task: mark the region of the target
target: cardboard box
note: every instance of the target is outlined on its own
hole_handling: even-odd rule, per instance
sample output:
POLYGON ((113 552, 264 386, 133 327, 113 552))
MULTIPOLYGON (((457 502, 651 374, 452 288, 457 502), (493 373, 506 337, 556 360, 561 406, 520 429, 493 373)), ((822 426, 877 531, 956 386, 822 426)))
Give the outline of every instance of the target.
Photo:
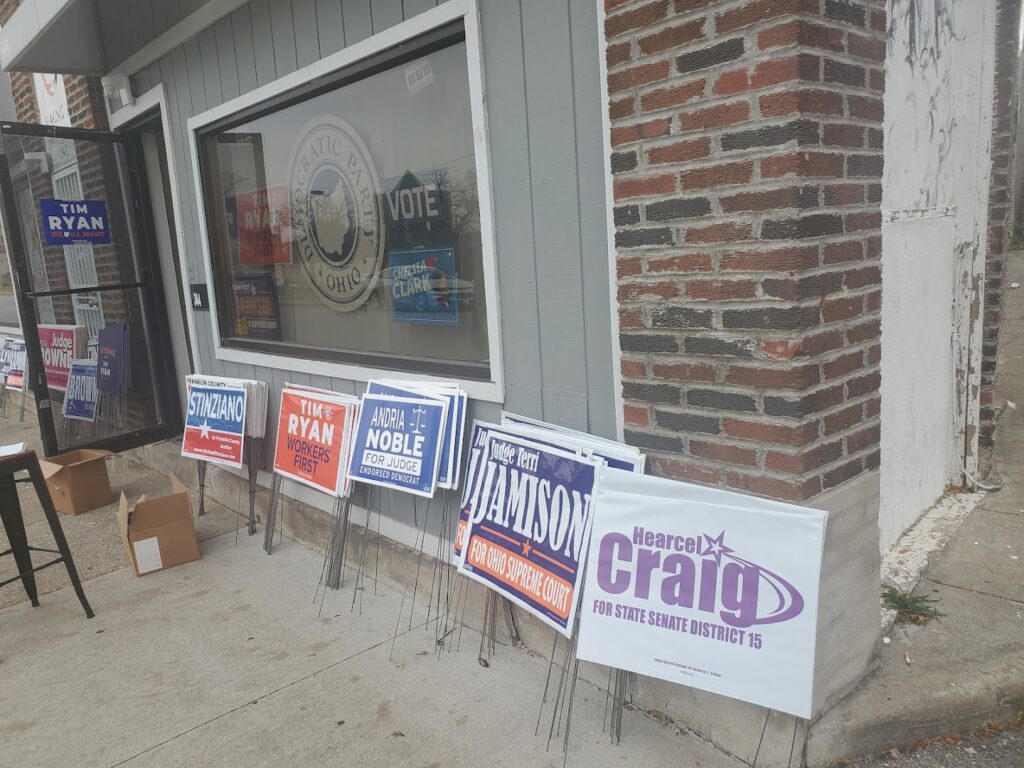
POLYGON ((46 480, 54 506, 59 512, 70 515, 77 515, 110 504, 113 500, 105 459, 112 452, 98 449, 78 449, 59 455, 39 460, 41 470, 46 480))
POLYGON ((169 475, 172 487, 171 494, 154 498, 141 497, 131 510, 125 495, 121 494, 118 512, 118 523, 124 547, 138 575, 165 570, 200 558, 197 540, 193 522, 191 502, 187 489, 175 475, 169 475))

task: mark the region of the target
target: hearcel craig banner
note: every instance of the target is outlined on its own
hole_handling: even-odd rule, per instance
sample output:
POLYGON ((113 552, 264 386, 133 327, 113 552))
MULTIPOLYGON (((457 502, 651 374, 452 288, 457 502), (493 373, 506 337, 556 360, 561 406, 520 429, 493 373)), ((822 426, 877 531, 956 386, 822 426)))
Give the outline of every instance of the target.
POLYGON ((395 489, 430 498, 434 495, 442 449, 442 439, 448 404, 444 401, 367 394, 363 395, 349 470, 349 479, 395 489))
POLYGON ((181 455, 203 461, 216 461, 240 468, 242 463, 246 418, 247 393, 245 388, 219 385, 214 382, 200 383, 189 377, 188 386, 187 409, 181 455))
POLYGON ((592 504, 601 461, 552 447, 547 447, 510 435, 489 431, 484 446, 485 470, 463 541, 459 571, 513 601, 565 636, 572 635, 590 533, 592 504))
POLYGON ((811 717, 818 593, 826 513, 709 488, 605 468, 596 499, 577 654, 578 658, 714 692, 806 718, 811 717))

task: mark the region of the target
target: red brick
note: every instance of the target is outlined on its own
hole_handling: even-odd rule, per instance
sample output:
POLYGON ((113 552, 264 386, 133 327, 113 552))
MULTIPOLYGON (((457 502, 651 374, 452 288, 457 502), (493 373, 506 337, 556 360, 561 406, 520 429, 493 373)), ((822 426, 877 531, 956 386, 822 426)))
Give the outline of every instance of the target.
POLYGON ((642 307, 629 307, 631 308, 619 307, 619 324, 620 328, 633 329, 641 329, 646 327, 644 316, 644 312, 642 307))
POLYGON ((818 422, 810 422, 799 425, 780 425, 768 423, 747 421, 727 417, 722 420, 723 429, 727 435, 735 438, 753 441, 764 444, 772 444, 787 445, 798 447, 808 444, 818 437, 818 422))
POLYGON ((625 423, 632 426, 647 427, 651 425, 650 413, 648 408, 627 404, 623 406, 625 423))
POLYGON ((605 20, 605 30, 606 36, 609 40, 621 34, 637 29, 648 27, 665 18, 668 11, 668 0, 655 0, 657 1, 629 10, 607 16, 605 20))
POLYGON ((885 62, 886 46, 884 39, 874 36, 869 36, 861 35, 850 32, 847 38, 847 51, 852 56, 858 57, 881 63, 885 62))
POLYGON ((864 97, 851 95, 847 97, 850 117, 867 120, 878 121, 882 121, 884 114, 884 105, 882 99, 878 98, 864 97))
POLYGON ((713 91, 717 95, 730 95, 746 91, 750 86, 750 80, 746 69, 738 69, 722 73, 716 80, 713 91))
POLYGON ((660 458, 654 462, 658 475, 674 479, 708 485, 717 485, 720 481, 720 470, 680 461, 660 458))
POLYGON ((865 402, 865 417, 870 418, 877 417, 880 412, 880 398, 876 397, 865 402))
POLYGON ((706 85, 706 79, 701 79, 675 86, 657 89, 641 94, 640 99, 641 112, 651 112, 684 105, 689 102, 704 96, 706 85))
POLYGON ((816 0, 753 0, 737 8, 717 15, 715 19, 715 31, 719 34, 727 33, 735 30, 747 28, 764 21, 784 15, 798 13, 805 11, 810 12, 818 10, 816 0))
POLYGON ((787 58, 766 60, 757 65, 750 79, 751 87, 756 88, 763 88, 782 83, 800 79, 800 69, 797 56, 787 58))
POLYGON ((616 260, 616 273, 619 278, 640 274, 643 270, 641 257, 625 257, 619 256, 616 260))
POLYGON ((786 272, 804 270, 818 265, 818 252, 815 246, 806 247, 789 247, 778 249, 727 252, 721 256, 720 267, 723 271, 786 272))
POLYGON ((862 126, 839 123, 831 123, 824 126, 823 141, 824 145, 848 147, 863 147, 865 142, 865 128, 862 126))
POLYGON ((813 48, 835 52, 844 52, 844 35, 841 29, 814 24, 807 21, 794 21, 785 22, 761 31, 757 36, 758 47, 763 50, 799 44, 807 48, 813 48))
POLYGON ((754 298, 756 294, 757 283, 753 280, 694 280, 686 283, 685 292, 688 298, 717 301, 754 298))
POLYGON ((628 41, 607 46, 606 55, 607 68, 611 69, 618 65, 626 62, 631 59, 631 45, 628 41))
POLYGON ((631 96, 611 102, 609 106, 609 115, 612 120, 624 119, 633 115, 636 111, 636 99, 632 96, 631 96))
POLYGON ((831 380, 842 377, 859 370, 863 367, 863 353, 860 351, 855 351, 841 356, 833 360, 823 363, 821 367, 824 376, 826 380, 831 380))
POLYGON ((686 242, 699 243, 720 243, 747 240, 752 239, 752 228, 750 224, 736 223, 723 223, 702 227, 691 228, 686 231, 685 238, 686 242))
POLYGON ((742 122, 748 119, 750 115, 750 105, 744 101, 717 105, 695 110, 680 113, 679 118, 680 131, 711 130, 742 122))
POLYGON ((880 441, 880 428, 877 423, 864 429, 855 432, 851 434, 846 438, 847 444, 847 452, 852 455, 868 448, 873 448, 878 446, 880 441))
POLYGON ((727 472, 725 479, 726 485, 738 490, 758 495, 781 500, 794 502, 805 501, 821 491, 820 478, 816 477, 801 481, 777 479, 758 474, 754 475, 737 472, 727 472))
POLYGON ((867 212, 851 213, 846 215, 844 220, 845 230, 848 232, 855 232, 867 230, 875 230, 881 227, 881 211, 865 211, 867 212))
POLYGON ((851 296, 853 297, 826 298, 821 301, 821 316, 824 323, 837 322, 841 320, 847 320, 858 316, 862 313, 863 301, 862 296, 851 296))
POLYGON ((764 465, 766 469, 798 475, 803 475, 841 458, 843 449, 841 440, 830 443, 816 446, 808 450, 796 453, 789 453, 772 451, 766 452, 764 465))
POLYGON ((846 335, 849 343, 854 344, 866 341, 877 340, 880 336, 880 322, 877 320, 872 320, 849 328, 846 335))
POLYGON ((854 290, 870 286, 881 285, 881 269, 877 265, 855 270, 847 271, 844 282, 847 289, 854 290))
POLYGON ((622 375, 626 378, 646 378, 647 375, 646 366, 642 361, 623 359, 620 365, 622 375))
POLYGON ((766 118, 795 114, 820 115, 835 115, 839 116, 844 115, 843 96, 839 93, 817 89, 806 89, 795 91, 786 91, 781 93, 767 94, 760 97, 759 104, 762 116, 766 118))
POLYGON ((676 297, 679 292, 676 282, 662 281, 658 282, 625 283, 618 286, 618 300, 624 302, 636 301, 646 298, 653 298, 668 299, 676 297))
POLYGON ((666 79, 669 74, 669 62, 665 60, 640 65, 609 74, 608 79, 609 93, 613 94, 620 91, 638 87, 650 83, 666 79))
POLYGON ((841 331, 835 330, 817 334, 800 339, 766 339, 761 342, 762 353, 769 358, 789 360, 804 357, 811 357, 841 348, 843 344, 843 336, 841 331))
POLYGON ((793 174, 806 177, 842 178, 844 170, 844 159, 842 155, 814 152, 802 152, 765 158, 761 160, 761 178, 777 178, 793 174))
POLYGON ((716 370, 714 366, 701 363, 688 363, 679 362, 675 363, 654 363, 651 374, 656 378, 683 382, 690 381, 711 382, 716 380, 716 370))
POLYGON ((764 211, 798 207, 801 199, 801 191, 797 186, 779 189, 764 190, 753 192, 747 192, 720 198, 720 202, 723 212, 727 213, 757 211, 764 211))
POLYGON ((833 264, 859 260, 863 259, 863 244, 859 241, 846 241, 848 242, 832 243, 823 246, 823 263, 829 265, 833 264))
POLYGON ((692 439, 689 444, 690 453, 695 456, 734 465, 757 466, 757 452, 752 449, 715 442, 703 442, 692 439))
POLYGON ((704 168, 681 172, 680 179, 683 189, 690 190, 703 189, 747 183, 751 180, 753 172, 753 161, 745 161, 711 166, 704 168))
POLYGON ((680 47, 704 38, 704 18, 699 18, 683 24, 666 28, 652 34, 639 38, 639 47, 644 56, 680 47))
POLYGON ((648 260, 648 271, 659 273, 665 272, 680 273, 703 272, 710 271, 712 267, 711 257, 706 254, 682 254, 663 258, 652 258, 648 260))
POLYGON ((860 204, 864 203, 865 197, 865 189, 863 185, 859 184, 842 184, 828 186, 824 188, 824 202, 826 206, 847 206, 860 204))
POLYGON ((676 191, 676 176, 671 173, 651 176, 633 177, 616 177, 613 182, 614 198, 618 200, 631 197, 664 195, 676 191))
POLYGON ((667 118, 642 123, 640 126, 640 134, 642 138, 654 138, 666 135, 669 133, 671 126, 671 121, 667 118))
POLYGON ((825 434, 830 435, 843 431, 861 422, 862 420, 863 408, 861 404, 846 407, 824 417, 823 422, 825 434))
POLYGON ((783 368, 773 368, 732 365, 728 369, 725 379, 727 383, 760 389, 778 389, 801 390, 819 383, 820 379, 819 369, 815 365, 790 366, 783 368))
POLYGON ((696 139, 679 141, 671 144, 659 146, 649 149, 647 155, 649 163, 653 164, 676 163, 685 162, 709 156, 711 151, 711 143, 709 138, 704 137, 696 139))

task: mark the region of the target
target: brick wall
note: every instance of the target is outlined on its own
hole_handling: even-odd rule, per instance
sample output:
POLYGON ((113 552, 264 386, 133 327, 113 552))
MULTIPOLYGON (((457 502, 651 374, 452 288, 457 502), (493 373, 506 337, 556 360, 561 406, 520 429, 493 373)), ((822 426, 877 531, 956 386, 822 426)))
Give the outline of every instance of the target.
POLYGON ((1013 169, 1018 103, 1018 41, 1021 0, 997 0, 995 81, 993 99, 992 172, 990 188, 988 248, 985 269, 985 312, 983 328, 983 342, 980 441, 983 446, 991 447, 996 413, 993 401, 993 393, 1001 315, 1001 304, 1005 258, 1011 234, 1010 226, 1013 210, 1013 169))
POLYGON ((880 219, 885 10, 880 0, 606 0, 613 180, 626 440, 647 450, 656 473, 800 502, 878 466, 879 400, 880 219))

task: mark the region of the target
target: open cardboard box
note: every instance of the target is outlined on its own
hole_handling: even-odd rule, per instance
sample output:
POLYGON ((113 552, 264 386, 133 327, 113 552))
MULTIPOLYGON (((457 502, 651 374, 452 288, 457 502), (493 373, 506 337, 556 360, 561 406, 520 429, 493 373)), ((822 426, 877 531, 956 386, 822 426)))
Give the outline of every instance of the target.
POLYGON ((200 558, 192 514, 192 508, 188 490, 175 475, 168 474, 173 491, 168 495, 152 498, 142 495, 132 510, 122 492, 118 512, 118 523, 125 550, 132 562, 137 575, 155 572, 196 560, 200 558))
POLYGON ((77 449, 65 453, 39 460, 40 467, 46 481, 54 506, 59 512, 70 515, 77 515, 110 504, 113 500, 105 458, 113 454, 109 451, 94 449, 77 449))

